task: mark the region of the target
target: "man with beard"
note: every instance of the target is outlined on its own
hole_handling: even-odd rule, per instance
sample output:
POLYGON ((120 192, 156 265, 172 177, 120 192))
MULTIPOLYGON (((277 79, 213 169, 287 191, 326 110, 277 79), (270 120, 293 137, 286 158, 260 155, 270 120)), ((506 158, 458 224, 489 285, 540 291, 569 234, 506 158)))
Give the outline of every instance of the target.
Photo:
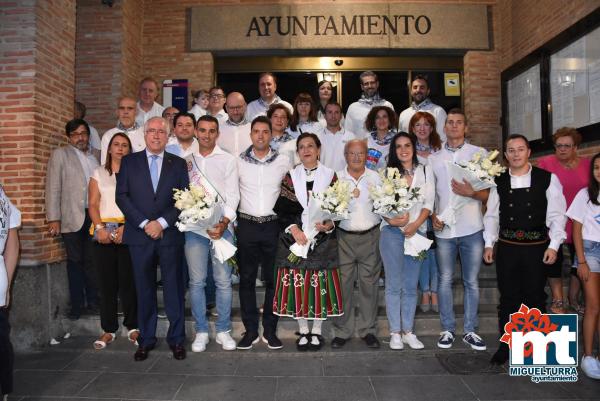
POLYGON ((127 97, 121 97, 118 101, 116 112, 117 120, 118 118, 117 126, 105 132, 101 141, 101 155, 100 160, 101 164, 105 163, 108 150, 108 146, 114 134, 118 132, 124 132, 129 138, 132 145, 132 152, 136 152, 144 149, 145 147, 143 128, 136 123, 136 102, 133 98, 127 97))
POLYGON ((444 127, 447 115, 444 109, 440 106, 433 103, 429 97, 430 91, 427 79, 424 75, 416 75, 411 83, 410 92, 412 101, 411 105, 400 114, 399 121, 399 127, 401 131, 409 132, 409 124, 412 117, 417 111, 424 111, 434 115, 436 122, 436 130, 443 142, 445 142, 446 138, 444 127))
POLYGON ((97 312, 97 288, 94 277, 91 256, 91 238, 89 234, 89 230, 91 223, 87 210, 88 200, 88 184, 93 171, 98 165, 98 157, 97 152, 89 152, 89 130, 88 125, 83 119, 73 119, 66 124, 65 131, 68 138, 68 144, 53 151, 48 163, 47 170, 45 197, 46 216, 48 223, 48 231, 51 236, 56 237, 62 235, 67 256, 67 270, 71 307, 68 317, 73 320, 78 320, 86 305, 90 312, 97 312))
POLYGON ((252 142, 250 138, 250 122, 245 118, 246 110, 246 102, 242 94, 238 92, 232 92, 227 96, 226 103, 226 109, 228 117, 224 124, 219 124, 219 129, 220 133, 217 139, 217 143, 219 147, 236 157, 251 146, 252 142))
POLYGON ((176 115, 173 120, 174 132, 174 137, 169 140, 165 150, 182 158, 186 158, 187 156, 198 152, 198 143, 195 138, 195 127, 196 121, 193 114, 186 112, 181 112, 176 115))
POLYGON ((379 83, 377 75, 372 71, 366 71, 360 74, 360 79, 362 94, 360 99, 350 105, 347 111, 344 127, 347 131, 352 132, 356 135, 357 139, 361 139, 366 138, 369 133, 365 126, 365 121, 368 114, 371 109, 376 106, 386 106, 394 109, 392 104, 379 96, 379 83))

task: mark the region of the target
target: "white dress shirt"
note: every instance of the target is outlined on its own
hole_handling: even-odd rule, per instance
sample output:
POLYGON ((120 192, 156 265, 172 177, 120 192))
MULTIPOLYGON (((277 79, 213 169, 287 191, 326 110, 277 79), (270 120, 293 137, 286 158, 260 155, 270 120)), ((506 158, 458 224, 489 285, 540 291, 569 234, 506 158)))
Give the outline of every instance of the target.
POLYGON ((321 142, 321 148, 320 161, 326 166, 336 171, 340 171, 346 166, 346 162, 344 152, 344 148, 347 142, 356 138, 355 134, 343 128, 338 131, 333 133, 326 128, 324 128, 323 133, 320 138, 321 142))
POLYGON ((250 136, 251 126, 250 122, 244 124, 238 125, 231 124, 228 120, 219 129, 219 135, 217 139, 217 143, 222 149, 236 157, 242 152, 248 149, 252 144, 250 136))
POLYGON ((108 146, 111 140, 115 133, 120 132, 125 132, 128 136, 131 142, 132 146, 131 152, 137 152, 145 149, 146 146, 144 137, 143 126, 138 127, 140 128, 127 130, 122 130, 116 127, 109 130, 105 132, 101 140, 101 165, 105 165, 108 150, 108 146))
POLYGON ((183 149, 183 148, 177 139, 177 136, 169 139, 168 143, 165 149, 166 151, 182 158, 185 158, 191 154, 195 154, 199 152, 199 146, 197 141, 194 137, 192 143, 187 149, 183 149))
POLYGON ((239 211, 246 214, 257 217, 263 217, 275 214, 273 208, 279 196, 281 185, 283 178, 290 167, 290 162, 285 155, 280 154, 273 160, 268 162, 274 154, 270 151, 265 157, 255 162, 250 162, 241 157, 237 158, 239 181, 240 196, 239 211))
POLYGON ((85 177, 86 183, 84 197, 84 207, 87 208, 88 206, 88 187, 89 181, 94 171, 99 165, 97 160, 95 156, 89 152, 83 152, 73 146, 79 160, 85 177))
MULTIPOLYGON (((428 157, 429 164, 432 168, 436 184, 436 213, 439 214, 444 211, 449 204, 452 196, 460 196, 453 193, 451 187, 451 178, 448 174, 446 161, 458 162, 471 160, 475 153, 480 152, 483 154, 488 154, 484 149, 465 142, 462 147, 454 152, 450 151, 443 145, 439 151, 432 154, 428 157)), ((468 198, 464 206, 456 211, 456 223, 450 226, 445 225, 443 230, 435 232, 437 237, 446 239, 460 237, 470 235, 483 229, 482 206, 480 201, 472 198, 468 198)))
POLYGON ((354 179, 348 172, 346 167, 337 172, 337 176, 340 181, 349 181, 351 194, 354 189, 359 189, 359 195, 357 199, 352 195, 349 207, 349 218, 338 222, 338 226, 344 230, 351 231, 362 231, 370 229, 381 222, 381 217, 373 212, 373 202, 369 197, 369 189, 372 187, 377 187, 381 185, 381 179, 377 173, 369 169, 365 168, 364 172, 358 179, 354 179))
POLYGON ((12 203, 6 195, 1 186, 0 187, 0 221, 2 221, 4 225, 0 232, 0 307, 5 306, 6 299, 6 295, 8 288, 8 275, 4 261, 4 252, 6 243, 10 229, 16 228, 21 225, 21 213, 12 203))
POLYGON ((210 114, 207 110, 206 114, 216 118, 218 120, 219 128, 219 132, 221 129, 225 124, 225 123, 229 118, 228 114, 226 113, 224 109, 219 110, 215 115, 210 114))
MULTIPOLYGON (((157 165, 157 169, 158 183, 160 179, 164 157, 164 151, 163 151, 156 155, 158 157, 156 160, 157 165)), ((159 217, 156 221, 162 226, 163 230, 169 227, 168 223, 163 217, 159 217)), ((147 150, 145 152, 147 158, 148 168, 150 172, 150 168, 152 161, 152 156, 155 155, 147 150)), ((146 219, 140 223, 139 227, 142 229, 150 222, 146 219)))
POLYGON ((344 126, 348 131, 355 133, 357 139, 361 139, 366 138, 369 132, 365 127, 365 121, 368 114, 373 107, 378 106, 385 106, 389 107, 393 110, 394 108, 392 104, 386 100, 383 99, 379 102, 377 102, 370 105, 364 102, 360 102, 358 101, 351 104, 348 109, 346 114, 346 118, 344 126))
POLYGON ((240 199, 238 174, 236 158, 223 150, 218 146, 216 146, 210 154, 203 156, 198 152, 186 157, 190 182, 192 184, 204 186, 212 192, 216 191, 223 209, 223 215, 233 222, 236 218, 236 213, 240 199))
POLYGON ((288 128, 288 132, 296 139, 302 133, 311 133, 315 134, 320 138, 321 138, 325 127, 318 122, 306 121, 308 122, 303 122, 299 123, 295 130, 291 130, 291 128, 288 128))
POLYGON ((253 101, 248 104, 246 114, 247 120, 251 122, 254 118, 260 115, 266 116, 268 109, 270 105, 275 103, 282 104, 288 109, 291 114, 293 113, 293 108, 291 104, 287 102, 276 96, 271 104, 267 104, 260 98, 253 101))
MULTIPOLYGON (((549 229, 550 243, 548 247, 557 251, 560 245, 566 238, 566 234, 565 227, 567 219, 566 214, 566 200, 563 195, 562 186, 556 175, 551 174, 551 178, 550 183, 546 191, 547 206, 546 213, 546 225, 549 229)), ((496 187, 492 187, 487 202, 487 209, 484 219, 484 234, 485 247, 493 247, 493 244, 498 240, 500 227, 499 220, 500 218, 499 213, 500 199, 496 187)), ((516 189, 527 188, 531 187, 531 164, 527 173, 523 175, 519 176, 512 175, 509 168, 511 189, 516 189)))
POLYGON ((139 102, 137 102, 137 108, 136 121, 139 126, 143 127, 144 123, 153 117, 161 117, 164 110, 163 106, 156 102, 154 102, 152 108, 147 112, 142 109, 139 102))
POLYGON ((436 130, 440 137, 442 142, 446 142, 446 135, 444 131, 444 128, 447 116, 445 110, 440 106, 430 102, 426 102, 426 104, 422 106, 418 105, 415 107, 411 106, 401 112, 399 118, 399 127, 401 131, 408 132, 410 120, 414 115, 418 111, 428 112, 434 116, 436 123, 436 130))

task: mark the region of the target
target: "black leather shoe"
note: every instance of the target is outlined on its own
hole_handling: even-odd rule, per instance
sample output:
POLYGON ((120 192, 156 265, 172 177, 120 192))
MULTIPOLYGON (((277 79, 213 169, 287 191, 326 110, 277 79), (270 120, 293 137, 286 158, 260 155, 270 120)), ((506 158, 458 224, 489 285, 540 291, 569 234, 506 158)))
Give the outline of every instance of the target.
POLYGON ((143 361, 147 359, 150 351, 155 347, 151 347, 139 346, 134 355, 134 360, 137 361, 143 361))
POLYGON ((509 357, 509 348, 507 344, 505 343, 501 343, 498 349, 495 354, 491 357, 490 363, 494 365, 502 365, 506 363, 508 361, 509 357))
POLYGON ((296 340, 297 350, 302 352, 308 350, 311 339, 311 338, 310 334, 305 334, 295 333, 300 337, 296 340), (306 343, 302 344, 300 344, 301 339, 306 339, 306 343))
POLYGON ((362 336, 362 340, 366 343, 367 347, 372 348, 380 348, 380 344, 379 340, 372 334, 370 333, 363 337, 362 336))
POLYGON ((331 347, 334 348, 342 348, 345 344, 347 341, 347 339, 345 339, 338 337, 334 337, 332 341, 331 342, 331 347))
POLYGON ((322 347, 324 340, 322 336, 320 335, 315 334, 311 334, 310 337, 309 350, 312 351, 319 351, 322 347))
POLYGON ((171 345, 170 348, 172 352, 173 356, 174 359, 178 360, 182 360, 186 358, 186 352, 185 347, 181 344, 177 344, 175 345, 171 345))

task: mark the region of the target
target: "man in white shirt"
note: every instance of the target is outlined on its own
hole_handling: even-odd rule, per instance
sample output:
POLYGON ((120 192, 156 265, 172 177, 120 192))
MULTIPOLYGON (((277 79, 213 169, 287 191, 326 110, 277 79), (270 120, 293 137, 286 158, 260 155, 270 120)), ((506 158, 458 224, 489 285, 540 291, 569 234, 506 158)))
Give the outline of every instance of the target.
POLYGON ((137 124, 136 119, 136 102, 133 98, 127 97, 121 97, 118 101, 116 112, 117 120, 118 118, 117 126, 105 132, 101 141, 101 152, 100 161, 103 166, 105 164, 109 143, 114 134, 118 132, 124 132, 129 138, 132 144, 132 152, 142 151, 146 146, 144 139, 143 127, 137 124))
POLYGON ((272 104, 282 104, 289 110, 290 114, 293 113, 293 108, 291 104, 283 100, 276 94, 277 86, 277 80, 274 74, 269 72, 264 72, 259 75, 259 86, 258 86, 260 97, 249 104, 247 110, 247 118, 250 122, 257 116, 261 115, 265 116, 269 108, 272 104))
MULTIPOLYGON (((169 123, 171 131, 172 135, 173 134, 174 128, 174 117, 180 112, 177 108, 170 106, 164 109, 162 113, 162 117, 166 119, 169 123)), ((173 135, 169 138, 171 138, 175 135, 173 135)))
POLYGON ((345 127, 348 131, 353 132, 358 139, 366 138, 369 133, 365 126, 365 121, 368 114, 371 109, 376 106, 385 106, 389 107, 393 110, 394 108, 392 104, 378 95, 379 83, 377 75, 372 71, 366 71, 360 74, 360 81, 362 92, 361 98, 357 101, 351 104, 347 110, 345 122, 345 127))
POLYGON ((345 156, 345 148, 347 143, 356 137, 353 133, 340 126, 340 122, 342 117, 342 113, 341 106, 336 102, 326 104, 325 109, 325 114, 326 126, 320 138, 322 144, 320 161, 326 166, 336 171, 342 170, 347 164, 347 156, 345 156))
POLYGON ((69 286, 71 309, 67 316, 74 321, 78 319, 86 306, 91 311, 96 312, 98 298, 97 294, 96 277, 91 257, 91 239, 89 232, 91 221, 87 212, 89 180, 94 170, 98 165, 98 157, 89 151, 89 134, 87 122, 80 119, 73 119, 66 124, 65 131, 68 138, 68 145, 55 149, 49 159, 47 169, 45 198, 46 214, 49 235, 55 237, 62 236, 67 256, 67 273, 69 286))
MULTIPOLYGON (((343 150, 347 166, 337 172, 338 179, 349 183, 352 197, 349 208, 349 218, 338 223, 338 243, 339 265, 342 284, 342 295, 344 306, 348 312, 334 320, 334 338, 331 343, 332 348, 341 348, 354 334, 356 325, 359 335, 370 348, 379 348, 379 342, 376 337, 377 328, 378 284, 382 265, 379 251, 380 223, 382 218, 372 212, 373 202, 369 198, 369 188, 382 184, 379 175, 366 167, 367 146, 365 141, 353 139, 347 142, 343 150), (356 318, 353 309, 354 282, 358 276, 358 296, 359 314, 356 318)), ((326 117, 328 110, 338 108, 326 105, 326 117)))
POLYGON ((140 82, 138 96, 139 96, 139 100, 137 104, 137 112, 136 121, 139 126, 143 126, 146 121, 153 117, 162 117, 162 114, 164 107, 155 101, 159 94, 159 87, 157 82, 152 77, 146 77, 140 82))
POLYGON ((436 235, 436 254, 439 271, 438 294, 442 332, 437 345, 441 348, 449 348, 453 345, 456 326, 456 321, 453 309, 452 282, 458 252, 460 256, 464 289, 464 332, 463 341, 476 350, 486 350, 485 342, 474 332, 478 326, 478 314, 479 292, 478 274, 481 266, 484 246, 483 236, 482 203, 486 202, 490 190, 474 191, 471 185, 466 182, 458 182, 448 176, 447 163, 469 161, 477 153, 485 154, 486 150, 465 142, 465 135, 468 130, 466 116, 461 109, 453 109, 449 111, 445 126, 447 141, 438 152, 431 155, 428 160, 435 176, 436 186, 436 214, 432 214, 432 220, 436 235), (456 211, 456 222, 445 224, 437 218, 451 203, 452 197, 461 196, 465 202, 461 208, 456 211))
POLYGON ((215 86, 209 90, 209 103, 207 109, 207 115, 213 116, 218 120, 219 126, 223 126, 228 118, 227 114, 223 108, 226 101, 226 97, 224 91, 221 87, 215 86))
MULTIPOLYGON (((100 151, 101 147, 101 141, 100 137, 96 128, 88 123, 89 128, 90 132, 89 144, 91 148, 100 151)), ((75 100, 74 107, 74 119, 85 119, 87 109, 85 105, 81 102, 75 100)))
MULTIPOLYGON (((528 159, 531 152, 527 138, 523 135, 513 134, 508 137, 505 143, 505 156, 509 165, 508 171, 495 178, 497 186, 490 191, 484 223, 485 227, 484 236, 485 242, 484 261, 491 264, 494 259, 494 243, 497 243, 496 254, 496 268, 498 288, 500 293, 500 303, 498 309, 498 323, 500 336, 504 335, 504 325, 510 321, 510 314, 518 312, 522 303, 531 308, 537 308, 544 314, 546 310, 546 295, 545 290, 547 266, 555 262, 560 245, 566 238, 565 226, 567 219, 566 214, 566 202, 560 182, 555 175, 531 165, 528 159)), ((492 358, 491 363, 501 365, 509 359, 509 346, 501 341, 499 348, 492 358)))
POLYGON ((401 112, 399 119, 399 125, 401 131, 409 132, 409 123, 414 114, 418 111, 422 111, 427 112, 433 115, 436 121, 436 130, 440 137, 442 142, 446 141, 446 136, 444 131, 444 127, 447 115, 444 109, 440 106, 433 103, 429 98, 430 90, 426 76, 420 75, 416 75, 411 82, 410 91, 412 102, 408 108, 401 112))
POLYGON ((224 124, 220 124, 219 129, 220 133, 217 139, 217 144, 224 150, 236 157, 242 152, 248 149, 252 144, 250 137, 250 122, 245 118, 246 112, 246 103, 242 94, 238 92, 232 92, 228 94, 226 101, 226 107, 228 118, 224 124))
MULTIPOLYGON (((216 145, 219 129, 218 121, 212 116, 201 116, 197 124, 196 133, 199 146, 197 151, 186 157, 190 184, 204 187, 212 196, 216 196, 223 210, 219 222, 207 231, 209 238, 190 232, 186 232, 185 251, 190 279, 189 283, 192 313, 195 320, 196 336, 191 348, 193 352, 203 352, 209 341, 209 328, 206 313, 206 305, 205 286, 210 263, 212 262, 212 273, 216 286, 216 305, 218 317, 215 323, 216 333, 216 342, 225 350, 236 350, 236 344, 230 334, 232 328, 230 316, 232 303, 231 274, 231 265, 226 261, 221 261, 216 257, 211 242, 222 238, 233 244, 233 227, 231 223, 235 220, 240 197, 236 158, 216 145)), ((178 117, 187 119, 194 116, 188 113, 181 113, 178 117)), ((179 120, 176 116, 176 125, 179 120)))
POLYGON ((271 122, 266 116, 259 116, 252 121, 251 128, 252 146, 240 155, 237 160, 238 166, 240 197, 237 232, 238 246, 238 258, 240 277, 239 293, 242 318, 246 331, 243 337, 238 343, 237 349, 249 349, 259 340, 258 329, 259 318, 256 302, 256 291, 255 287, 259 263, 265 272, 265 295, 262 320, 263 330, 263 342, 267 343, 270 349, 280 349, 283 345, 276 335, 278 317, 273 312, 275 255, 277 251, 279 232, 279 225, 273 209, 279 196, 282 180, 290 166, 289 159, 270 148, 271 132, 271 122))
POLYGON ((199 146, 195 136, 195 128, 196 122, 193 114, 186 112, 181 112, 176 115, 173 120, 174 128, 174 139, 170 139, 165 149, 165 150, 182 158, 185 158, 189 155, 198 153, 199 146))

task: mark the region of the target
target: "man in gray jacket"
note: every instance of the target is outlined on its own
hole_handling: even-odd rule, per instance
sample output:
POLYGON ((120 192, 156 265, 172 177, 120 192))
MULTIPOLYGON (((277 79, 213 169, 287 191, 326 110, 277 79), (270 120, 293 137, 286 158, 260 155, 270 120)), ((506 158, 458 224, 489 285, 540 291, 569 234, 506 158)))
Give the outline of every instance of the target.
POLYGON ((90 251, 91 240, 89 232, 91 221, 87 213, 88 197, 88 183, 93 171, 98 165, 99 154, 90 151, 89 144, 89 126, 83 119, 73 119, 67 123, 65 129, 68 140, 68 144, 54 150, 49 160, 47 168, 45 205, 48 224, 48 231, 51 236, 57 236, 62 235, 67 256, 67 272, 68 276, 71 307, 68 317, 74 320, 78 319, 87 303, 88 312, 97 312, 97 291, 94 277, 90 251))

